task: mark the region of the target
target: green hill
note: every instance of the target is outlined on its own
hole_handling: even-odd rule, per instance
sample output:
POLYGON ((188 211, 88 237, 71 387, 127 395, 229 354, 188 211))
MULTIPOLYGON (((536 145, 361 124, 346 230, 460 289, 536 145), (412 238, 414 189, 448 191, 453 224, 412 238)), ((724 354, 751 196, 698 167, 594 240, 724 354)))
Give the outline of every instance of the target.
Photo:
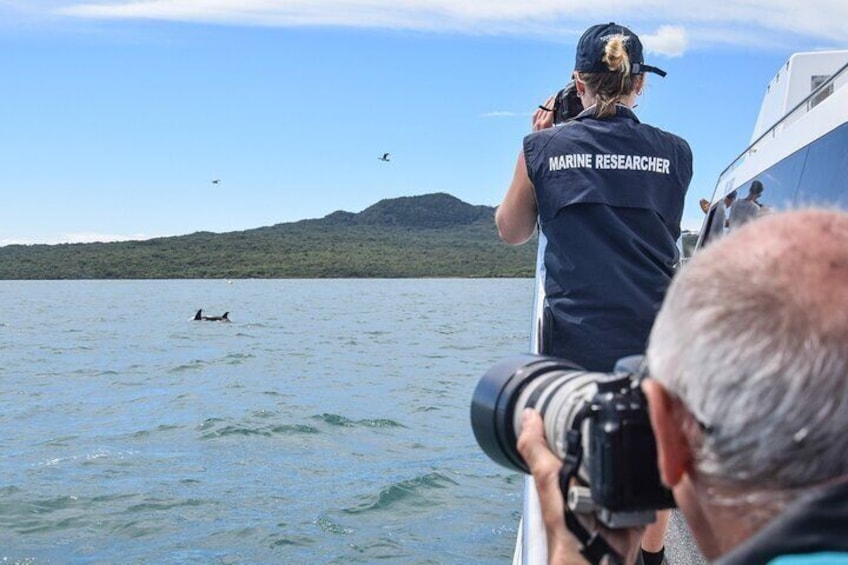
POLYGON ((508 246, 499 241, 493 219, 494 207, 470 205, 448 194, 437 194, 383 200, 359 213, 339 211, 322 218, 282 224, 237 232, 221 233, 200 232, 189 235, 128 242, 50 245, 16 245, 0 247, 0 280, 45 279, 167 279, 190 278, 292 278, 533 277, 536 244, 532 243, 517 247, 508 246))

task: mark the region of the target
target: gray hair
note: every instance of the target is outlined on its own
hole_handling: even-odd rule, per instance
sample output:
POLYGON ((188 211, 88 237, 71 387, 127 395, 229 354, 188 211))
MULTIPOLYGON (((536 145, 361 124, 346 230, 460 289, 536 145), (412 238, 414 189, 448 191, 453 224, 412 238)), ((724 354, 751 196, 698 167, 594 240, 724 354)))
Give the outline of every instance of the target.
POLYGON ((711 483, 747 490, 776 491, 802 488, 848 474, 848 214, 810 210, 775 215, 755 221, 697 254, 673 281, 651 335, 647 356, 651 375, 684 403, 694 418, 706 428, 694 444, 697 472, 711 483))

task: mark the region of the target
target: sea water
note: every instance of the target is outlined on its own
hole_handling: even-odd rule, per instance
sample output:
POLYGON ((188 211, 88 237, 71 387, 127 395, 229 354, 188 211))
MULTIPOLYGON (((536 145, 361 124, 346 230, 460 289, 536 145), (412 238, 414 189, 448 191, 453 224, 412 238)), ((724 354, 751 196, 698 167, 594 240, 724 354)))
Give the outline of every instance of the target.
POLYGON ((511 558, 521 504, 522 477, 492 463, 476 445, 469 423, 470 397, 479 376, 501 357, 528 350, 533 280, 408 280, 0 281, 0 430, 0 560, 4 563, 430 563, 505 563, 511 558), (232 323, 191 321, 199 307, 210 316, 229 311, 232 323))

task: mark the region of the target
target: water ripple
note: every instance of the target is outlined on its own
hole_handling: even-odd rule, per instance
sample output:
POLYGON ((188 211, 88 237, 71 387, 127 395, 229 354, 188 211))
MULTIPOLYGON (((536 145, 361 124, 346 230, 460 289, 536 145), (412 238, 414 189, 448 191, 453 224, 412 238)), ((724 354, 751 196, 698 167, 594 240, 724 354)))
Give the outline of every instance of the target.
POLYGON ((82 563, 232 564, 236 563, 399 564, 460 563, 472 565, 507 562, 513 551, 522 477, 493 465, 469 438, 467 396, 481 371, 502 356, 526 349, 526 319, 531 307, 532 281, 409 280, 245 281, 233 287, 217 281, 102 281, 0 282, 6 313, 0 327, 4 393, 0 395, 0 422, 9 430, 0 443, 0 564, 82 563), (202 326, 184 319, 197 300, 213 311, 237 308, 255 322, 202 326), (60 304, 64 307, 62 318, 44 317, 60 304), (500 308, 491 308, 492 296, 502 297, 500 308))
POLYGON ((176 366, 167 371, 170 374, 177 374, 189 371, 194 371, 201 370, 207 366, 208 362, 201 360, 194 360, 189 363, 176 366))
POLYGON ((149 499, 144 502, 127 507, 125 513, 129 514, 136 513, 141 513, 151 511, 166 511, 174 508, 191 507, 197 507, 212 504, 212 502, 198 499, 172 500, 162 499, 149 499))
POLYGON ((206 440, 234 436, 253 436, 270 437, 276 435, 288 436, 306 434, 319 434, 320 430, 308 424, 273 424, 258 426, 247 424, 233 423, 220 419, 213 418, 205 421, 196 430, 203 432, 201 439, 206 440))
POLYGON ((345 527, 337 523, 326 517, 322 516, 314 522, 322 531, 333 534, 342 535, 346 535, 354 533, 353 529, 345 527))
POLYGON ((322 421, 332 426, 347 428, 351 428, 359 426, 371 428, 405 428, 406 426, 394 420, 388 419, 367 419, 353 420, 337 414, 324 413, 324 414, 312 416, 312 419, 322 421))
POLYGON ((412 501, 416 504, 426 502, 426 491, 447 488, 458 485, 458 483, 442 473, 432 472, 407 480, 401 481, 381 490, 376 496, 364 496, 361 503, 342 510, 347 514, 359 514, 385 510, 396 505, 412 501))

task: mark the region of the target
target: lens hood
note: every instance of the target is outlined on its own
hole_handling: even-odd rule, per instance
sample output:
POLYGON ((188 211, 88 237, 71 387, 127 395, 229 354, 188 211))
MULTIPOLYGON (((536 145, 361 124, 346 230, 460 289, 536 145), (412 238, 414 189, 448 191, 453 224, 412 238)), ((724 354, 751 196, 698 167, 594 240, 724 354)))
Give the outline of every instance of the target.
POLYGON ((489 369, 478 382, 473 394, 471 406, 471 423, 476 440, 484 452, 496 463, 521 472, 529 473, 529 469, 517 450, 517 431, 514 424, 516 404, 523 388, 538 377, 557 371, 567 371, 580 370, 579 367, 565 360, 529 354, 523 354, 506 358, 489 369))

